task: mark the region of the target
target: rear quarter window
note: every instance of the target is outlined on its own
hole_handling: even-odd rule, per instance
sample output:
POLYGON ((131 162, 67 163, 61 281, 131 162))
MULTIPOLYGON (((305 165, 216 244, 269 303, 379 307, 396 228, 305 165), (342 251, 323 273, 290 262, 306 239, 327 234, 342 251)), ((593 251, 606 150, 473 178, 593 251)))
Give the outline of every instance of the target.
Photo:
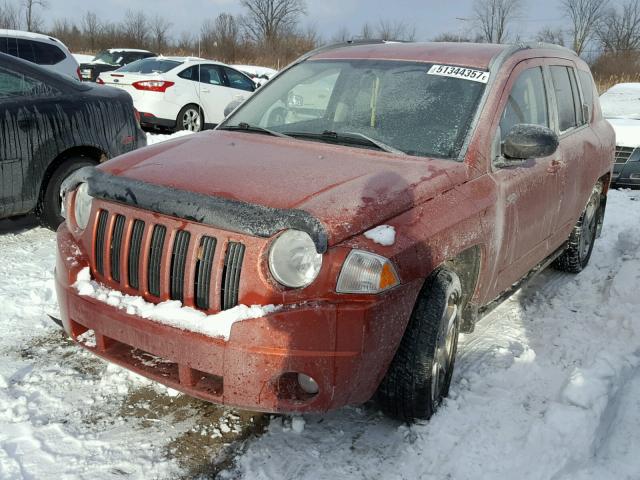
POLYGON ((588 106, 589 112, 593 112, 594 104, 594 93, 595 85, 591 73, 583 70, 578 70, 578 76, 582 91, 583 95, 583 100, 584 104, 588 106))

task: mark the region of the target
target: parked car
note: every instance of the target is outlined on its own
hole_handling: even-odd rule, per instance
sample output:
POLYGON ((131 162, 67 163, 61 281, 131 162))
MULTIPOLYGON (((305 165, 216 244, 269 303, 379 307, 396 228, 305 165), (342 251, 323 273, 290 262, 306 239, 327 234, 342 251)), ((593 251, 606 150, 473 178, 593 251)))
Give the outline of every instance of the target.
POLYGON ((244 74, 226 65, 217 62, 189 57, 156 57, 137 61, 115 71, 101 74, 97 83, 116 87, 126 91, 132 96, 134 104, 140 113, 142 126, 148 128, 165 128, 175 130, 199 131, 216 126, 224 119, 224 110, 227 105, 235 100, 245 100, 256 88, 255 83, 244 74))
POLYGON ((80 78, 79 65, 67 48, 60 40, 49 36, 30 32, 12 30, 0 29, 0 53, 8 54, 39 65, 47 69, 67 76, 79 80, 80 78))
POLYGON ((600 98, 604 115, 616 132, 616 149, 614 170, 612 180, 612 186, 627 187, 640 187, 640 83, 621 83, 610 88, 600 98))
POLYGON ((95 82, 100 74, 105 72, 112 71, 138 60, 156 56, 156 54, 146 50, 121 48, 100 51, 90 62, 80 63, 81 80, 95 82))
POLYGON ((420 43, 393 43, 332 47, 315 51, 295 62, 243 104, 215 130, 163 143, 78 172, 65 186, 68 221, 58 232, 57 290, 66 331, 76 342, 98 355, 179 390, 210 401, 253 410, 273 412, 320 412, 366 401, 376 395, 385 413, 407 421, 429 417, 449 392, 459 332, 469 332, 488 306, 548 264, 572 273, 586 268, 603 219, 615 147, 613 129, 603 118, 588 65, 568 49, 553 46, 420 43), (325 90, 330 77, 333 83, 322 109, 317 101, 307 118, 289 111, 291 92, 325 90))
POLYGON ((230 66, 250 77, 256 84, 260 86, 264 84, 277 74, 277 70, 272 69, 267 67, 256 66, 250 65, 232 65, 230 66))
POLYGON ((146 139, 137 122, 130 97, 115 89, 91 87, 12 56, 0 54, 0 218, 35 212, 42 224, 50 228, 56 228, 62 220, 60 190, 62 182, 74 171, 146 145, 146 139))

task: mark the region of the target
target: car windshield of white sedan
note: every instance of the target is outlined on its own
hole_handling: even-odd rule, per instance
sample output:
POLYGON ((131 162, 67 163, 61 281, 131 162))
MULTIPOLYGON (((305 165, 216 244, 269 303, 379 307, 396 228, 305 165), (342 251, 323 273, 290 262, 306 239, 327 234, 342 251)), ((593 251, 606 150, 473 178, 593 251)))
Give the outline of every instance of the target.
POLYGON ((115 65, 119 64, 119 63, 122 58, 122 52, 111 52, 106 50, 97 54, 92 61, 94 63, 99 63, 111 65, 115 65))
POLYGON ((410 62, 371 60, 323 61, 305 61, 280 75, 263 87, 225 122, 219 129, 234 129, 291 136, 299 139, 377 149, 410 155, 457 159, 486 85, 489 74, 480 70, 410 62))
POLYGON ((183 63, 183 62, 172 60, 156 58, 147 58, 145 59, 137 60, 117 70, 119 72, 138 73, 142 74, 165 73, 175 68, 183 63))

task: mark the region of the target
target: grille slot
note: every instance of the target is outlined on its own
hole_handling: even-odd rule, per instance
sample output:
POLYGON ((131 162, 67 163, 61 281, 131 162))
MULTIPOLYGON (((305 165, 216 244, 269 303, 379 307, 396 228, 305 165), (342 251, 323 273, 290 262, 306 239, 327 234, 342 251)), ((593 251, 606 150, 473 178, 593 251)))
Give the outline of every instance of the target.
POLYGON ((161 280, 160 276, 161 272, 161 265, 163 254, 164 242, 166 234, 166 227, 160 225, 156 225, 153 230, 149 254, 148 273, 148 289, 151 294, 157 297, 160 297, 160 286, 161 280))
POLYGON ((170 299, 184 301, 184 276, 187 252, 189 245, 191 236, 189 232, 181 230, 176 233, 174 242, 171 261, 170 278, 170 299))
POLYGON ((205 310, 209 309, 209 304, 211 284, 211 276, 217 241, 216 238, 206 236, 201 239, 195 271, 195 277, 194 292, 195 302, 197 307, 205 310))
POLYGON ((129 247, 128 260, 128 280, 129 284, 132 288, 139 289, 139 263, 142 240, 145 226, 145 222, 140 220, 135 220, 133 225, 129 247))
POLYGON ((238 303, 238 293, 241 269, 245 251, 245 245, 235 242, 229 242, 227 248, 224 264, 223 275, 223 281, 221 291, 221 309, 224 310, 235 307, 238 303))
POLYGON ((616 147, 615 156, 615 163, 622 164, 626 163, 629 159, 633 153, 635 149, 631 147, 616 147))
POLYGON ((98 216, 98 221, 95 245, 95 268, 98 273, 104 274, 104 259, 106 230, 108 218, 108 212, 104 210, 101 210, 98 216))
POLYGON ((121 249, 124 230, 125 222, 125 217, 121 215, 117 215, 115 221, 111 239, 110 253, 111 276, 116 282, 120 282, 121 277, 120 274, 120 267, 121 249))

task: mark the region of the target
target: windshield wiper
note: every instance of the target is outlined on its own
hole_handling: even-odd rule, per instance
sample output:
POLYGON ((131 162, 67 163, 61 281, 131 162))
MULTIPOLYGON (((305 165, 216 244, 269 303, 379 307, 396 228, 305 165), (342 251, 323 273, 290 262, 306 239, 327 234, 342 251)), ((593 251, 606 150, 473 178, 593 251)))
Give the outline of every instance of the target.
POLYGON ((324 130, 321 134, 317 133, 299 132, 287 132, 287 136, 296 137, 307 138, 330 141, 329 142, 354 144, 373 147, 379 150, 396 154, 406 155, 406 153, 398 149, 366 135, 358 132, 337 132, 328 130, 324 130))
POLYGON ((253 133, 258 133, 270 135, 278 137, 287 138, 291 138, 291 136, 279 132, 256 126, 253 126, 245 122, 241 122, 236 125, 228 125, 222 126, 217 129, 222 130, 239 131, 245 131, 253 133))

